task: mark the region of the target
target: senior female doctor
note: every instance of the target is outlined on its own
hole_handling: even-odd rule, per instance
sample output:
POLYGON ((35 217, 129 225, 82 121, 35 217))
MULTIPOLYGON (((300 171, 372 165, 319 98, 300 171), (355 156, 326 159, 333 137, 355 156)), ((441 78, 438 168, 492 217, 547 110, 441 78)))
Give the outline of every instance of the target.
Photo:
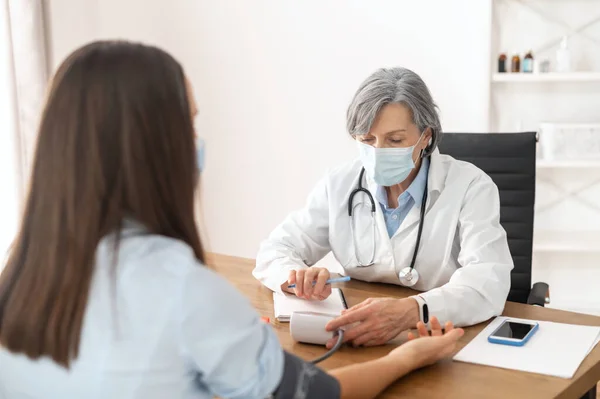
POLYGON ((303 209, 288 216, 261 245, 253 275, 273 291, 288 291, 306 299, 326 299, 332 288, 324 283, 331 275, 326 268, 310 267, 331 251, 348 276, 359 280, 408 286, 422 293, 408 298, 371 298, 353 307, 329 323, 328 329, 347 327, 346 339, 356 345, 381 345, 414 326, 420 320, 426 323, 432 316, 463 326, 481 322, 502 312, 510 286, 510 274, 513 266, 505 232, 499 222, 499 192, 490 177, 473 165, 439 153, 437 147, 442 131, 436 106, 426 85, 416 73, 404 68, 377 70, 361 84, 350 105, 347 114, 347 130, 356 141, 359 156, 357 160, 332 170, 317 184, 303 209), (298 287, 290 291, 287 286, 294 283, 298 287))

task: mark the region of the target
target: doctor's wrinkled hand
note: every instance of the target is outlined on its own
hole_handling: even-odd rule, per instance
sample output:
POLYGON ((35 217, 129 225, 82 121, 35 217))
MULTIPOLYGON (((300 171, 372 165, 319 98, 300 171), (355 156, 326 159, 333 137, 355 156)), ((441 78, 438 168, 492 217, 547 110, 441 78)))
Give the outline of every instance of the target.
POLYGON ((332 292, 331 285, 326 283, 330 276, 329 270, 317 267, 309 267, 308 269, 292 270, 289 274, 288 279, 282 286, 282 290, 294 294, 300 298, 316 300, 323 300, 330 296, 331 292, 332 292), (296 288, 288 288, 287 285, 296 284, 296 288))
MULTIPOLYGON (((419 312, 416 300, 409 298, 370 298, 342 312, 342 315, 330 321, 326 326, 327 331, 334 331, 340 328, 345 328, 344 342, 351 342, 353 346, 370 346, 383 345, 404 331, 415 327, 419 319, 419 312)), ((327 348, 331 348, 335 343, 336 338, 332 338, 327 344, 327 348)))

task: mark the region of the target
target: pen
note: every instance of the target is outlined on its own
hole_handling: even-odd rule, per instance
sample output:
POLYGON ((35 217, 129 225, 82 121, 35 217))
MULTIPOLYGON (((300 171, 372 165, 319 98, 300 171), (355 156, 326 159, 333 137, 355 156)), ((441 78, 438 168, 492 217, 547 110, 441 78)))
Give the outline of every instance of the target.
MULTIPOLYGON (((341 282, 346 282, 351 280, 351 277, 349 276, 344 276, 344 277, 329 279, 326 282, 326 284, 329 284, 341 282)), ((296 286, 296 284, 292 284, 287 286, 289 287, 287 288, 295 288, 296 286)), ((315 283, 317 282, 313 281, 313 285, 317 284, 315 283)))

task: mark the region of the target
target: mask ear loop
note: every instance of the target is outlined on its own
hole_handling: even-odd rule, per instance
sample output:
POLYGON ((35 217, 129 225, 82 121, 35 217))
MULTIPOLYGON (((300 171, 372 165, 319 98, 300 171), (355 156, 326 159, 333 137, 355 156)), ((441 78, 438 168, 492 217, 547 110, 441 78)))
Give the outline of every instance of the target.
MULTIPOLYGON (((425 149, 421 149, 419 153, 418 160, 422 160, 424 157, 424 155, 425 149)), ((413 164, 417 165, 416 164, 416 163, 413 159, 413 164)))
MULTIPOLYGON (((423 149, 420 151, 418 159, 420 160, 424 159, 424 156, 425 150, 427 147, 424 149, 423 149)), ((426 130, 425 129, 422 133, 421 138, 420 136, 418 143, 417 141, 417 145, 420 140, 421 140, 424 135, 426 130)), ((414 160, 413 163, 415 163, 414 160)), ((428 146, 430 145, 429 143, 428 146)))
MULTIPOLYGON (((432 137, 429 139, 430 141, 425 148, 426 149, 421 150, 420 157, 422 159, 424 158, 424 154, 427 149, 427 148, 431 146, 431 141, 433 137, 433 133, 432 132, 432 137)), ((427 128, 423 131, 422 135, 424 135, 426 131, 429 128, 427 128)))
MULTIPOLYGON (((418 141, 417 142, 413 147, 413 148, 417 146, 420 142, 424 136, 426 129, 421 133, 421 134, 418 141)), ((418 160, 420 160, 424 158, 424 156, 423 155, 425 150, 423 149, 422 149, 419 154, 418 160)), ((413 159, 413 164, 417 164, 416 163, 413 159)))

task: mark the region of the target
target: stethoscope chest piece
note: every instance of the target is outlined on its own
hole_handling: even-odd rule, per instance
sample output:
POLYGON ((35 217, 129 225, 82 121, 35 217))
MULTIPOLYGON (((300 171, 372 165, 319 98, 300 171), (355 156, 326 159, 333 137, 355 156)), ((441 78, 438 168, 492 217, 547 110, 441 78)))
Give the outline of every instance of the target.
POLYGON ((419 274, 417 270, 413 268, 409 267, 404 267, 399 273, 399 279, 402 285, 409 287, 413 286, 418 282, 419 278, 419 274))

